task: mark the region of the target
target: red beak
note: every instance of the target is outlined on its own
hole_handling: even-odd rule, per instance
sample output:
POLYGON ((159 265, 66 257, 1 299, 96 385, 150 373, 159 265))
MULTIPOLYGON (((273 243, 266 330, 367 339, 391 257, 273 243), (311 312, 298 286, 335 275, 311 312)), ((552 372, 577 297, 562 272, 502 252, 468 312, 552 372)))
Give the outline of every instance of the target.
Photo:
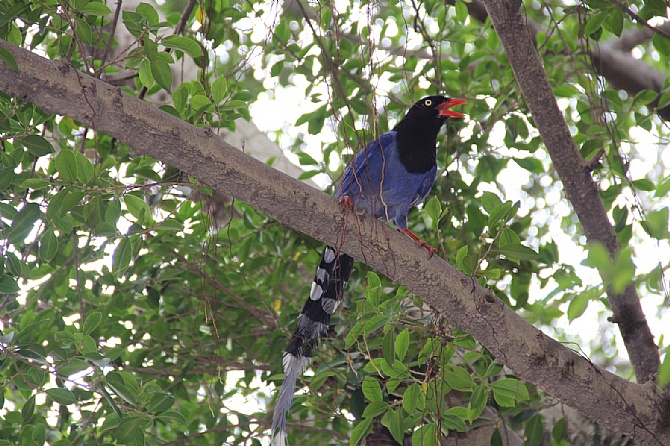
POLYGON ((466 104, 467 102, 466 100, 457 98, 451 98, 446 101, 438 105, 437 108, 439 111, 439 116, 447 117, 452 118, 463 118, 465 115, 462 113, 449 110, 451 107, 459 105, 466 104))

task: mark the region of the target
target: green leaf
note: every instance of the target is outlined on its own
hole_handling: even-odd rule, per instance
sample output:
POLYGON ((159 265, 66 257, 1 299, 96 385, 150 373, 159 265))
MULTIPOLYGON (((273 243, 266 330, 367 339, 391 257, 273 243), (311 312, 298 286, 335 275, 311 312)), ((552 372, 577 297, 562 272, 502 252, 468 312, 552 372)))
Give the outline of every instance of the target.
POLYGON ((363 413, 362 418, 373 418, 378 416, 384 413, 391 408, 390 404, 386 402, 381 401, 379 402, 372 402, 367 405, 363 413))
MULTIPOLYGON (((652 102, 658 97, 658 92, 651 90, 643 90, 638 93, 634 96, 633 102, 637 105, 647 105, 652 102)), ((665 38, 664 40, 668 41, 665 38)))
POLYGON ((14 278, 7 275, 5 275, 0 278, 0 294, 15 294, 19 292, 20 288, 18 284, 14 278))
POLYGON ((153 86, 155 82, 154 78, 151 71, 151 62, 146 59, 141 62, 139 67, 138 74, 140 82, 143 86, 149 88, 153 86))
POLYGON ((184 225, 180 222, 177 220, 170 218, 168 218, 161 222, 158 228, 159 229, 163 231, 177 231, 175 232, 181 231, 184 229, 184 225))
POLYGON ((157 59, 150 62, 151 73, 156 83, 164 89, 169 92, 172 86, 172 72, 170 67, 168 63, 160 59, 157 59))
POLYGON ((665 37, 658 34, 654 34, 652 41, 654 48, 662 55, 666 57, 670 57, 670 41, 665 37))
POLYGON ((356 446, 371 432, 372 426, 373 418, 367 418, 362 421, 356 425, 352 432, 350 439, 350 446, 356 446))
MULTIPOLYGON (((144 438, 144 434, 140 427, 142 419, 137 416, 131 416, 129 417, 125 417, 121 420, 117 429, 117 438, 120 443, 128 445, 132 445, 136 444, 136 440, 144 438)), ((143 440, 141 444, 144 444, 143 440)))
POLYGON ((512 378, 504 378, 492 383, 492 387, 494 395, 494 398, 498 404, 504 407, 515 407, 515 401, 522 400, 528 400, 529 396, 526 386, 519 380, 512 378))
POLYGON ((30 153, 38 157, 46 155, 54 152, 55 151, 51 143, 43 137, 39 135, 28 135, 21 139, 20 138, 20 142, 27 147, 30 153))
POLYGON ((397 443, 403 444, 404 432, 402 411, 400 408, 396 410, 388 410, 382 418, 381 424, 387 428, 390 432, 392 436, 397 443))
POLYGON ((524 434, 525 440, 524 445, 531 446, 539 446, 542 442, 544 435, 544 427, 542 422, 542 418, 539 414, 535 414, 528 420, 525 427, 524 434))
POLYGON ((133 247, 132 240, 129 236, 125 238, 121 239, 118 246, 114 252, 112 259, 112 272, 116 274, 120 273, 128 267, 132 259, 133 251, 133 247))
POLYGON ((8 167, 0 169, 0 190, 5 190, 9 188, 15 177, 14 168, 12 167, 8 167))
POLYGON ((587 293, 579 293, 571 297, 567 312, 567 316, 570 323, 575 319, 579 317, 583 314, 587 307, 589 302, 589 297, 587 293))
POLYGON ((488 401, 489 391, 486 385, 483 384, 476 387, 471 396, 470 401, 468 404, 468 419, 471 423, 478 418, 486 407, 488 401))
POLYGON ((98 326, 102 319, 102 314, 99 312, 93 312, 86 315, 86 320, 83 325, 82 331, 84 335, 90 335, 98 326))
POLYGON ((394 333, 392 328, 386 332, 383 340, 382 347, 382 353, 384 358, 389 365, 393 366, 395 360, 394 347, 394 333))
POLYGON ((88 22, 83 18, 75 18, 76 28, 76 35, 79 40, 88 45, 93 44, 93 32, 88 22))
POLYGON ((665 207, 657 211, 649 212, 646 216, 645 225, 645 229, 650 236, 660 240, 670 238, 670 233, 668 229, 669 215, 669 207, 665 207))
POLYGON ((362 390, 365 396, 369 401, 374 402, 379 402, 383 401, 383 396, 382 392, 381 387, 378 381, 372 377, 366 376, 362 384, 362 390))
POLYGON ((374 307, 378 307, 381 303, 383 291, 381 287, 381 283, 379 278, 377 274, 369 270, 367 277, 368 281, 368 285, 365 289, 365 297, 374 307))
POLYGON ((512 243, 498 248, 496 251, 500 254, 504 255, 507 259, 526 260, 535 260, 539 258, 539 254, 532 249, 521 244, 516 244, 512 243))
POLYGON ((31 395, 24 404, 21 410, 21 417, 24 422, 27 423, 31 420, 34 414, 35 406, 35 395, 31 395))
POLYGON ((124 203, 130 214, 134 216, 137 220, 139 224, 144 224, 151 215, 151 211, 147 203, 143 199, 131 194, 126 194, 123 198, 124 203))
POLYGON ((670 382, 670 347, 666 347, 665 349, 663 361, 659 369, 658 378, 658 382, 659 388, 664 389, 670 382))
POLYGON ((67 149, 63 149, 57 156, 55 160, 55 166, 60 175, 61 179, 71 182, 74 182, 78 180, 78 164, 75 156, 72 151, 67 149))
POLYGON ((64 377, 68 377, 79 372, 86 370, 91 367, 87 362, 80 359, 75 358, 68 361, 63 361, 56 364, 56 370, 57 374, 64 377))
POLYGON ((395 341, 395 353, 397 357, 400 361, 404 360, 408 350, 410 341, 410 337, 408 329, 404 329, 398 336, 395 341))
POLYGON ((10 243, 15 244, 23 242, 33 229, 35 222, 41 217, 41 213, 39 205, 32 203, 27 203, 16 215, 13 220, 12 224, 7 234, 7 238, 10 243))
MULTIPOLYGON (((437 425, 434 423, 428 423, 420 427, 413 432, 412 437, 412 446, 435 446, 437 443, 437 425)), ((461 3, 459 0, 457 3, 461 3)))
POLYGON ((227 79, 223 76, 219 76, 212 84, 211 90, 213 99, 216 104, 218 104, 223 101, 226 97, 227 93, 227 79))
POLYGON ((212 110, 212 103, 209 98, 199 94, 191 97, 190 102, 191 107, 196 111, 196 114, 204 113, 204 112, 212 110))
POLYGON ((172 410, 164 412, 158 416, 158 420, 159 419, 169 425, 175 424, 182 426, 188 426, 188 423, 185 417, 179 412, 172 410))
POLYGON ((496 207, 501 205, 502 202, 498 196, 490 192, 483 192, 481 199, 482 206, 489 215, 496 207))
POLYGON ((378 315, 371 318, 366 321, 363 327, 366 334, 369 334, 375 331, 381 327, 386 323, 387 323, 390 317, 389 315, 378 315))
POLYGON ((588 36, 594 33, 600 29, 607 18, 610 11, 600 11, 588 19, 584 28, 584 34, 588 36))
POLYGON ((235 110, 242 108, 247 108, 249 104, 247 102, 239 100, 231 100, 222 105, 224 106, 221 108, 226 111, 235 110))
POLYGON ((425 395, 421 387, 418 383, 414 383, 410 385, 403 395, 402 405, 408 414, 413 414, 415 411, 417 409, 421 411, 425 409, 425 395))
POLYGON ((468 9, 465 3, 461 0, 457 0, 455 3, 455 8, 457 21, 464 22, 465 20, 468 16, 468 9))
POLYGON ((557 421, 554 425, 552 429, 552 439, 559 443, 562 440, 567 439, 568 429, 568 424, 566 418, 562 418, 557 421))
POLYGON ((187 54, 193 58, 200 57, 204 55, 201 47, 196 40, 191 37, 187 37, 172 35, 165 38, 160 43, 166 47, 182 51, 187 54))
MULTIPOLYGON (((467 255, 469 251, 469 249, 467 245, 460 247, 457 252, 456 257, 456 264, 459 269, 462 269, 463 265, 463 261, 467 255)), ((468 274, 467 271, 466 274, 468 274)))
POLYGON ((624 18, 623 11, 618 8, 613 8, 609 15, 609 30, 618 37, 620 37, 623 29, 624 22, 624 18))
POLYGON ((464 368, 457 366, 449 366, 445 368, 444 375, 445 380, 447 384, 451 387, 456 390, 463 391, 470 391, 474 388, 474 383, 472 377, 464 368))
POLYGON ((97 3, 91 2, 87 4, 82 8, 78 10, 85 15, 103 16, 111 15, 111 9, 102 3, 97 3))
POLYGON ((426 204, 425 208, 426 212, 432 221, 432 228, 437 228, 440 216, 442 211, 441 206, 439 199, 434 195, 426 204))
POLYGON ((558 97, 572 98, 580 95, 581 93, 577 88, 570 84, 561 84, 553 87, 554 94, 558 97))
POLYGON ((533 157, 527 157, 525 158, 513 158, 516 164, 517 164, 522 168, 532 173, 537 174, 544 173, 545 169, 541 161, 533 157))
POLYGON ((670 103, 670 91, 669 91, 665 93, 664 93, 659 100, 657 107, 659 109, 661 109, 667 107, 670 103))
POLYGON ((136 13, 142 17, 147 20, 148 24, 151 26, 158 26, 160 18, 158 13, 154 7, 150 4, 142 2, 136 8, 136 13))
POLYGON ((512 244, 519 244, 522 242, 516 232, 509 228, 503 228, 498 239, 498 246, 503 247, 512 244))
POLYGON ((0 47, 0 61, 4 62, 9 68, 18 73, 19 72, 18 65, 15 58, 14 57, 9 51, 2 47, 0 47))
POLYGON ((507 222, 510 218, 510 211, 512 210, 513 204, 509 201, 496 206, 491 212, 487 224, 491 228, 496 228, 499 223, 503 223, 507 222))
POLYGON ((41 259, 47 262, 51 261, 56 255, 58 251, 59 244, 58 239, 54 233, 53 229, 49 229, 42 235, 39 247, 39 255, 41 259))
POLYGON ((78 170, 78 178, 82 183, 87 184, 91 182, 93 178, 94 174, 94 170, 93 166, 88 158, 84 154, 77 152, 76 156, 77 160, 78 170))
POLYGON ((53 388, 45 390, 47 394, 54 402, 64 405, 68 405, 74 403, 76 399, 74 394, 70 390, 63 388, 53 388))
POLYGON ((183 85, 179 85, 172 94, 173 102, 174 106, 180 113, 184 111, 187 103, 189 93, 187 88, 183 85))

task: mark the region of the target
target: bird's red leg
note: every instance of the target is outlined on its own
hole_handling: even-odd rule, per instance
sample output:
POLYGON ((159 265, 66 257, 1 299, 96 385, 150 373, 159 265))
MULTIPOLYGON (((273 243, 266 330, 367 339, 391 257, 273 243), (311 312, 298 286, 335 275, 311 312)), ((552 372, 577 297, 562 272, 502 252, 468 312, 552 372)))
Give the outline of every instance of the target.
POLYGON ((354 208, 353 202, 351 200, 348 195, 344 195, 339 201, 339 203, 346 209, 344 210, 349 209, 353 210, 354 208))
POLYGON ((420 245, 428 250, 431 256, 438 253, 438 249, 431 246, 422 240, 417 236, 407 229, 400 229, 398 230, 411 238, 411 239, 420 244, 420 245))

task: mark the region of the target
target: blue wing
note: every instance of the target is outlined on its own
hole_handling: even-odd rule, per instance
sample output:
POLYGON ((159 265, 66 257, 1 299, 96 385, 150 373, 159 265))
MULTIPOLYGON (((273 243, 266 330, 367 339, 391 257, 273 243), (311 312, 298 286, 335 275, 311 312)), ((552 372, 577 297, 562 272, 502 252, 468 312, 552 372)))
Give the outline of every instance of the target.
POLYGON ((382 218, 387 221, 394 221, 399 229, 407 229, 407 214, 412 207, 418 205, 425 198, 432 188, 436 176, 437 168, 436 164, 430 171, 423 173, 411 173, 406 170, 398 157, 395 131, 391 131, 372 141, 361 151, 347 168, 336 192, 336 197, 341 200, 344 196, 348 197, 357 209, 365 212, 377 218, 382 218))

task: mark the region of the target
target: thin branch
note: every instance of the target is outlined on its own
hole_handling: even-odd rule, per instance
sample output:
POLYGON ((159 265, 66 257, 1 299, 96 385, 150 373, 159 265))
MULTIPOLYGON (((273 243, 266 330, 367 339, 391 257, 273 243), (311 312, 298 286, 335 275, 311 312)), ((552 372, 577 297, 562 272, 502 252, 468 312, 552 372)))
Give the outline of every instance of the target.
POLYGON ((609 0, 613 3, 620 9, 627 14, 634 20, 643 26, 649 29, 655 33, 662 36, 670 41, 670 35, 663 30, 654 26, 650 25, 647 21, 643 19, 629 8, 618 0, 609 0))
POLYGON ((83 324, 86 320, 86 315, 82 289, 83 284, 81 283, 80 276, 79 250, 78 245, 77 229, 73 227, 72 231, 73 245, 73 257, 75 274, 75 278, 80 310, 80 315, 83 324))
POLYGON ((117 0, 117 6, 115 10, 114 15, 110 24, 110 33, 109 38, 105 46, 105 49, 102 56, 100 60, 100 67, 95 77, 100 78, 100 77, 104 71, 105 64, 111 50, 112 46, 114 40, 122 5, 123 0, 117 0))

